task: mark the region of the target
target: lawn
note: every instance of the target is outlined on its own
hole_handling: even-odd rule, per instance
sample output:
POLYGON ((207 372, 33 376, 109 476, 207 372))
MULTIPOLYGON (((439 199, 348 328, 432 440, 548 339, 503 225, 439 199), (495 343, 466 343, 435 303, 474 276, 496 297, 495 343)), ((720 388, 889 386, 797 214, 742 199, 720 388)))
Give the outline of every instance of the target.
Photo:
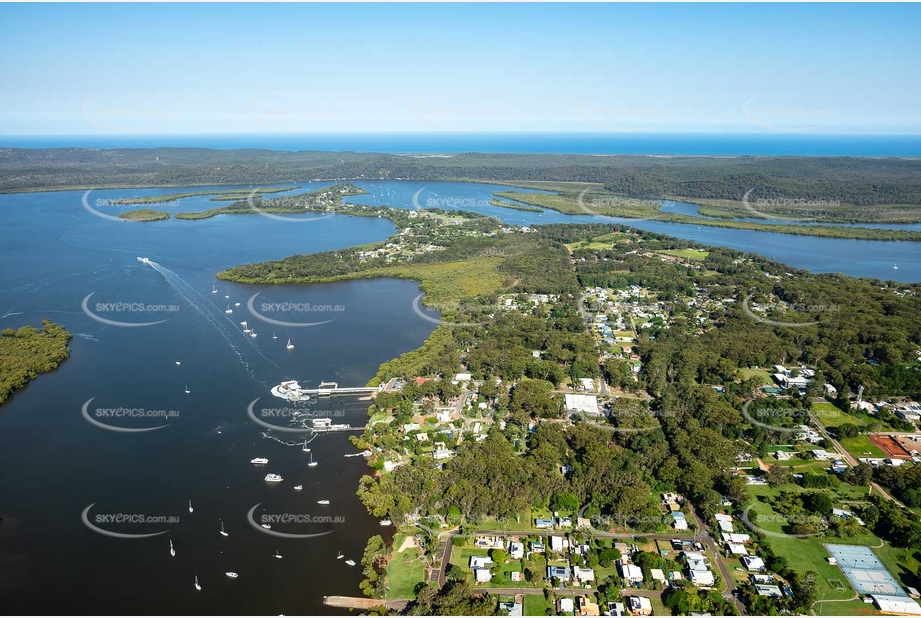
POLYGON ((822 602, 821 596, 818 601, 814 606, 815 614, 821 616, 878 616, 882 615, 873 604, 869 604, 859 600, 855 600, 839 602, 822 602))
POLYGON ((856 458, 863 458, 867 457, 876 458, 885 458, 886 456, 884 452, 870 442, 870 436, 866 434, 862 434, 852 438, 845 438, 838 440, 841 444, 850 454, 856 458))
POLYGON ((762 369, 755 369, 743 368, 738 370, 738 373, 743 381, 755 377, 759 378, 762 384, 767 385, 773 384, 772 374, 768 370, 762 369))
POLYGON ((697 261, 702 261, 709 255, 708 251, 693 249, 683 249, 679 250, 662 250, 655 252, 657 253, 674 257, 697 261))
POLYGON ((887 568, 900 582, 904 586, 908 586, 917 588, 921 587, 921 580, 918 576, 919 571, 921 552, 913 552, 905 549, 892 547, 888 542, 879 548, 873 548, 873 550, 887 568))
POLYGON ((395 534, 393 544, 393 553, 386 567, 387 579, 389 586, 386 596, 389 599, 410 599, 414 597, 415 586, 420 582, 425 581, 425 566, 420 557, 420 551, 418 547, 410 548, 398 553, 398 551, 407 535, 403 534, 395 534))
POLYGON ((546 616, 548 609, 554 609, 553 604, 546 600, 543 594, 528 594, 524 596, 523 612, 525 616, 546 616))

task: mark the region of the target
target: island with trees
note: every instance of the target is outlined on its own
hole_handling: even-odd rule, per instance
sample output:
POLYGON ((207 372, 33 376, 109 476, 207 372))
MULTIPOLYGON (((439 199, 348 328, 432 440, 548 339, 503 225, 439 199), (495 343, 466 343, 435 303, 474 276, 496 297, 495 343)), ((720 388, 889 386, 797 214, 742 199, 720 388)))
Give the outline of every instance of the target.
POLYGON ((68 343, 72 336, 65 328, 48 320, 43 320, 42 330, 27 325, 16 330, 8 328, 0 332, 0 404, 4 401, 17 389, 22 387, 42 373, 52 371, 69 356, 68 343))

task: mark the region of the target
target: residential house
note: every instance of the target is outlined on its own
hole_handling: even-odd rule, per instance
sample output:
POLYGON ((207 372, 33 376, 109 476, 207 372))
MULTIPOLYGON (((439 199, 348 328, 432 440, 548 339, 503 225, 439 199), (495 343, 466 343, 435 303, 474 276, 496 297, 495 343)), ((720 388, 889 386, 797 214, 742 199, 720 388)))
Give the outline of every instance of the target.
POLYGON ((757 556, 743 556, 741 559, 742 564, 750 571, 757 572, 762 572, 766 569, 765 564, 761 558, 757 556))
POLYGON ((579 616, 600 616, 600 609, 598 604, 583 596, 577 597, 578 613, 579 616))
POLYGON ((519 560, 523 558, 524 554, 524 544, 520 542, 512 541, 509 545, 509 556, 515 560, 519 560))
POLYGON ((569 582, 571 578, 571 572, 569 567, 563 566, 554 566, 552 565, 547 567, 547 579, 551 581, 554 577, 559 579, 563 583, 569 582))
POLYGON ((552 529, 554 525, 553 519, 541 518, 537 518, 535 521, 535 529, 552 529))
POLYGON ((627 598, 629 608, 632 615, 637 615, 646 616, 651 615, 652 611, 651 600, 645 597, 631 596, 627 598))
POLYGON ((576 567, 573 570, 573 574, 575 578, 580 584, 585 584, 594 581, 595 577, 594 570, 590 568, 576 567))
POLYGON ((485 583, 489 582, 492 578, 492 574, 489 569, 481 568, 477 568, 473 570, 475 578, 476 583, 485 583))
POLYGON ((715 583, 715 577, 711 570, 691 570, 689 573, 691 582, 698 587, 712 587, 715 583))
POLYGON ((469 562, 469 567, 473 569, 488 569, 492 567, 493 561, 490 557, 486 556, 471 556, 469 562))
POLYGON ((574 613, 574 600, 570 598, 559 598, 557 601, 557 614, 574 613))
POLYGON ((620 570, 622 578, 625 582, 632 584, 643 582, 644 578, 642 569, 635 565, 626 563, 621 559, 620 570))

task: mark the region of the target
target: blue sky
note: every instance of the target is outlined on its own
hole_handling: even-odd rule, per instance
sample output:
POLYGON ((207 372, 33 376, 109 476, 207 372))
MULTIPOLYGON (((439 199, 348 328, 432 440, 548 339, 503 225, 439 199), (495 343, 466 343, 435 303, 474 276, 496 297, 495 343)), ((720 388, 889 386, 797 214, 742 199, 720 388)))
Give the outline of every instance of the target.
POLYGON ((514 5, 267 4, 54 5, 2 4, 0 14, 0 134, 202 133, 511 131, 666 132, 921 133, 921 7, 914 5, 621 5, 514 5))

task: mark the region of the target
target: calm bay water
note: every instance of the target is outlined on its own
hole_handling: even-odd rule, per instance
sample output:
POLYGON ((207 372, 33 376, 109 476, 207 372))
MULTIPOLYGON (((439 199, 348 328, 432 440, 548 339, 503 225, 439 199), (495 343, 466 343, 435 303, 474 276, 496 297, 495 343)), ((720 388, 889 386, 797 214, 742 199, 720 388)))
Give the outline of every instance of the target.
MULTIPOLYGON (((42 376, 0 406, 0 599, 8 612, 35 613, 264 614, 323 613, 323 595, 359 595, 360 567, 347 567, 337 554, 359 561, 367 537, 384 531, 355 498, 356 482, 368 469, 342 434, 320 436, 309 445, 319 466, 309 468, 296 436, 266 431, 247 416, 247 404, 259 398, 255 408, 291 406, 268 394, 270 387, 287 378, 310 384, 332 379, 345 386, 363 385, 384 361, 419 346, 434 326, 415 315, 410 306, 419 289, 412 281, 378 280, 311 286, 254 286, 217 282, 213 274, 232 265, 379 241, 393 233, 394 225, 383 219, 300 215, 287 222, 254 215, 224 216, 201 221, 113 222, 93 216, 81 205, 82 192, 0 195, 0 270, 0 328, 36 324, 45 316, 74 332, 71 357, 56 371, 42 376), (88 408, 138 408, 176 411, 163 429, 142 433, 109 432, 86 421, 80 411, 89 399, 88 408), (256 513, 337 516, 341 521, 278 525, 273 529, 325 536, 294 540, 273 538, 250 527, 246 515, 257 504, 256 513), (95 310, 103 318, 129 322, 167 321, 146 327, 117 327, 93 320, 80 309, 88 294, 91 311, 100 303, 144 303, 145 311, 95 310), (299 308, 271 314, 278 321, 329 322, 311 327, 277 326, 250 314, 246 301, 259 291, 256 308, 273 303, 300 303, 299 308), (119 533, 167 533, 144 539, 114 539, 89 530, 80 519, 87 506, 91 523, 119 533), (171 523, 97 522, 99 515, 178 517, 171 523), (274 487, 262 481, 267 472, 280 473, 286 481, 274 487), (259 331, 256 339, 244 335, 239 322, 245 319, 259 331), (248 462, 259 455, 271 462, 259 469, 248 462), (139 255, 157 262, 157 269, 136 261, 139 255), (223 576, 230 569, 241 574, 236 581, 223 576), (218 535, 222 520, 229 537, 218 535), (197 575, 203 591, 192 588, 197 575), (284 349, 289 336, 296 349, 284 349), (178 555, 169 556, 170 539, 178 555)), ((806 269, 917 282, 921 261, 918 244, 838 240, 641 221, 635 227, 758 253, 806 269)), ((596 218, 507 210, 487 204, 498 186, 469 183, 361 182, 356 183, 372 193, 351 199, 361 203, 474 210, 514 223, 588 222, 596 218)), ((364 423, 367 401, 324 400, 301 410, 357 425, 364 423)), ((182 189, 136 189, 93 192, 87 200, 178 192, 182 189)), ((164 207, 174 212, 199 210, 216 205, 201 196, 164 207)), ((165 421, 120 417, 106 421, 122 428, 152 427, 165 421)))

